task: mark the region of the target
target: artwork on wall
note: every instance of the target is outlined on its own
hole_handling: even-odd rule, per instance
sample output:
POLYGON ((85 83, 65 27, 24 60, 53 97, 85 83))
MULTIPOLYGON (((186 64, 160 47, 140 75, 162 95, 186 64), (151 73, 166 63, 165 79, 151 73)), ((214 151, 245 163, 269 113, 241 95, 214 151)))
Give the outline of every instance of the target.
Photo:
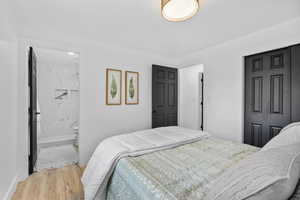
POLYGON ((121 105, 122 85, 122 74, 121 70, 111 69, 107 69, 106 72, 106 104, 109 105, 121 105))
POLYGON ((125 84, 125 103, 128 104, 138 104, 139 102, 139 73, 137 72, 126 71, 125 78, 126 83, 125 84))

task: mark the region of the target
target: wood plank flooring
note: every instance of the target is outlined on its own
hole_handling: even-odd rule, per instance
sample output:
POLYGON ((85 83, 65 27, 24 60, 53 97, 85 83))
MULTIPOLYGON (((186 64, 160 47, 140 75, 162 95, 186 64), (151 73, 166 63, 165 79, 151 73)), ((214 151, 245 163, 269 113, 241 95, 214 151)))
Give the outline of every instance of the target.
POLYGON ((63 168, 57 169, 44 170, 40 172, 35 173, 22 182, 18 183, 17 189, 12 198, 12 200, 83 200, 84 198, 83 188, 80 179, 84 170, 85 169, 75 165, 70 165, 63 168))

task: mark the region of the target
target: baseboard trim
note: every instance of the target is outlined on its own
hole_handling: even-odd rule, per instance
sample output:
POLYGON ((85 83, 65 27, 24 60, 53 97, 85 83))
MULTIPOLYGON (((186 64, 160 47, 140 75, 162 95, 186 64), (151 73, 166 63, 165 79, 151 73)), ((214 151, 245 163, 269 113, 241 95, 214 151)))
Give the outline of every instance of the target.
POLYGON ((7 192, 6 193, 4 197, 4 200, 11 200, 12 197, 15 191, 16 191, 17 185, 20 179, 19 180, 19 176, 18 173, 12 181, 7 192))

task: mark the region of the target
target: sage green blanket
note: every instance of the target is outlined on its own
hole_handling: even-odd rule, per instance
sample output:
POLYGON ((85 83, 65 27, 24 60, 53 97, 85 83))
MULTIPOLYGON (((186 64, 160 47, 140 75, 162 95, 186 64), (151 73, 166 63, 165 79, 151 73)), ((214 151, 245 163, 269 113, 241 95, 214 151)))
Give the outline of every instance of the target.
POLYGON ((211 186, 210 183, 228 168, 253 153, 260 149, 247 145, 214 138, 208 138, 199 141, 171 149, 159 151, 152 153, 136 157, 128 157, 120 160, 116 168, 108 186, 107 200, 192 200, 196 199, 199 200, 203 199, 211 186))

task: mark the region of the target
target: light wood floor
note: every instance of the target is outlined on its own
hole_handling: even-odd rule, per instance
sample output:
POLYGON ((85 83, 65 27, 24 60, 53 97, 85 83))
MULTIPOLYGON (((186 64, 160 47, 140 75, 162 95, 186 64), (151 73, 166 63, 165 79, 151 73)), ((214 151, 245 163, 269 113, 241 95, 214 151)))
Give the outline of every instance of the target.
POLYGON ((13 196, 11 200, 84 200, 84 195, 82 185, 80 179, 82 175, 83 169, 76 165, 70 165, 63 168, 57 169, 45 170, 34 174, 18 184, 16 191, 13 196))

